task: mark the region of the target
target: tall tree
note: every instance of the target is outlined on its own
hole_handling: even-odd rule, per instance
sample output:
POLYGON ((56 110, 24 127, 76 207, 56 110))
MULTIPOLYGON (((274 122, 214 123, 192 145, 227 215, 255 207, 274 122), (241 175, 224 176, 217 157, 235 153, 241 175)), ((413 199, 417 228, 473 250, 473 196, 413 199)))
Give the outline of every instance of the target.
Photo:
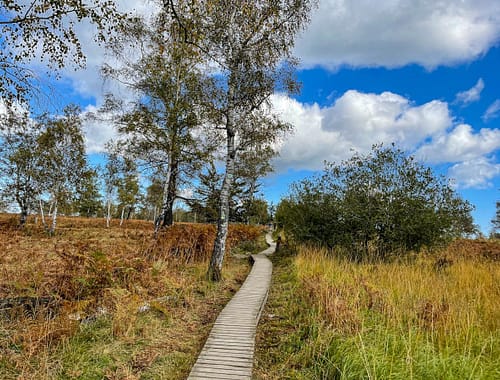
POLYGON ((26 111, 17 110, 13 108, 8 108, 6 114, 0 115, 0 160, 1 188, 2 199, 9 203, 14 200, 19 207, 20 213, 20 226, 24 226, 30 209, 35 207, 37 196, 41 193, 40 176, 40 163, 38 154, 38 140, 42 130, 41 125, 31 119, 26 111))
POLYGON ((10 102, 15 99, 19 101, 24 101, 29 93, 37 92, 36 80, 38 75, 29 66, 29 62, 37 58, 47 61, 51 69, 60 69, 69 62, 81 67, 86 63, 76 31, 76 23, 87 20, 97 26, 98 32, 96 37, 98 41, 103 41, 109 38, 113 29, 123 20, 123 16, 117 11, 114 1, 106 0, 89 0, 85 1, 67 0, 36 0, 22 1, 0 0, 0 26, 2 33, 0 40, 0 95, 10 102))
POLYGON ((221 272, 228 230, 230 190, 234 179, 235 164, 239 153, 249 148, 273 143, 280 134, 288 130, 289 126, 282 122, 270 111, 269 100, 271 94, 277 89, 293 91, 298 89, 290 74, 294 62, 290 58, 295 36, 308 23, 310 10, 316 3, 312 0, 248 0, 233 2, 222 0, 209 0, 194 2, 184 2, 170 0, 168 4, 179 25, 184 31, 184 40, 197 47, 217 66, 218 94, 212 100, 212 114, 214 123, 221 131, 224 141, 224 150, 225 171, 220 196, 220 205, 216 239, 207 276, 211 280, 217 281, 221 279, 221 272))
POLYGON ((119 119, 119 131, 122 136, 127 154, 136 158, 152 171, 163 173, 156 178, 164 178, 162 206, 155 222, 155 232, 173 223, 173 206, 175 199, 179 197, 179 187, 183 181, 192 178, 201 167, 200 160, 206 156, 210 146, 199 131, 203 111, 198 106, 205 90, 210 87, 208 81, 204 79, 200 70, 200 56, 193 47, 178 41, 178 27, 165 12, 159 12, 150 25, 141 19, 132 20, 124 32, 123 38, 109 46, 122 64, 118 67, 105 66, 103 70, 105 74, 127 84, 138 96, 131 105, 126 105, 127 113, 119 119), (133 46, 141 46, 139 54, 129 54, 133 46))
POLYGON ((82 178, 86 173, 88 169, 86 160, 84 140, 80 115, 80 109, 76 106, 69 106, 65 108, 63 116, 55 116, 49 117, 44 121, 46 128, 40 136, 38 140, 39 151, 38 151, 43 169, 43 179, 44 189, 50 194, 54 205, 52 213, 52 223, 49 231, 52 235, 55 231, 57 220, 58 208, 63 205, 73 201, 77 195, 77 191, 81 183, 82 178))

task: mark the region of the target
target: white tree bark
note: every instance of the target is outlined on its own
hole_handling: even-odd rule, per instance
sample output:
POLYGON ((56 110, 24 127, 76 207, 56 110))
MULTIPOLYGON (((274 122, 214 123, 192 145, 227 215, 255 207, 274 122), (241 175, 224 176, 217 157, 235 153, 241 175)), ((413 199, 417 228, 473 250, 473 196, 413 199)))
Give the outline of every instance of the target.
POLYGON ((53 209, 52 212, 52 224, 50 230, 50 234, 54 234, 55 232, 57 221, 57 216, 58 210, 57 199, 54 203, 53 209))
POLYGON ((124 218, 124 214, 125 208, 127 206, 123 206, 122 208, 120 222, 120 226, 122 226, 124 218))
POLYGON ((224 258, 229 224, 229 215, 230 209, 229 204, 230 192, 234 177, 234 172, 236 155, 235 142, 235 135, 231 127, 226 129, 227 137, 226 169, 221 190, 219 215, 217 228, 217 232, 209 268, 207 275, 208 279, 212 281, 220 281, 222 278, 222 266, 224 258))
POLYGON ((47 227, 44 214, 43 206, 41 198, 39 198, 40 213, 41 217, 42 224, 44 227, 45 228, 47 227))
POLYGON ((110 226, 111 212, 111 201, 109 198, 107 201, 107 207, 106 224, 107 228, 111 227, 110 226))

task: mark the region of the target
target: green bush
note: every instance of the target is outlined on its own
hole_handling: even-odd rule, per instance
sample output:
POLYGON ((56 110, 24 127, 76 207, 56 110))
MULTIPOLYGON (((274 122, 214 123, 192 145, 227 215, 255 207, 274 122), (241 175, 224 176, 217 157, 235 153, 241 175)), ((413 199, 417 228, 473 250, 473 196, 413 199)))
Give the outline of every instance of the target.
POLYGON ((356 154, 350 159, 339 164, 327 163, 323 174, 293 184, 289 196, 278 205, 276 216, 278 224, 284 227, 289 238, 299 242, 311 242, 332 247, 336 246, 347 248, 353 259, 384 259, 391 255, 432 246, 455 237, 476 232, 471 217, 472 205, 459 197, 444 177, 435 175, 430 168, 424 166, 392 145, 388 148, 376 144, 368 155, 356 154))

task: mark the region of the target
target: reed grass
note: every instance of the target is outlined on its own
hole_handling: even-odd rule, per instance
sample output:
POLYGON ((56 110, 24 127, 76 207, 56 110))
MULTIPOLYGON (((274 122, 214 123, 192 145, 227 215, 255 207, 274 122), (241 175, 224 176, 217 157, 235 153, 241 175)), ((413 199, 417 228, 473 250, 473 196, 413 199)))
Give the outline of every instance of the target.
POLYGON ((468 241, 431 254, 424 254, 413 259, 389 263, 354 263, 337 257, 330 251, 309 247, 300 247, 296 257, 277 259, 277 287, 285 287, 286 291, 271 293, 269 306, 263 316, 277 315, 281 318, 264 318, 258 352, 262 369, 258 371, 258 379, 491 379, 500 378, 500 265, 496 259, 500 246, 495 243, 482 244, 468 241), (269 329, 281 329, 289 332, 280 337, 279 350, 269 349, 269 329), (279 275, 279 271, 290 271, 285 280, 279 275), (289 318, 292 329, 282 322, 289 318), (466 253, 460 246, 470 246, 466 253))

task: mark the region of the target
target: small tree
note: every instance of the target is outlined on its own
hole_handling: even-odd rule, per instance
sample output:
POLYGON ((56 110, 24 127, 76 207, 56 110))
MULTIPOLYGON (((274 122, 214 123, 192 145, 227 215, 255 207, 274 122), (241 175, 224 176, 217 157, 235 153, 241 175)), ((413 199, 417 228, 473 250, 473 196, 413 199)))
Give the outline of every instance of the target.
POLYGON ((86 160, 84 140, 79 108, 75 106, 67 106, 64 111, 64 115, 60 117, 49 117, 44 121, 46 128, 38 140, 38 152, 43 170, 42 180, 44 188, 51 196, 54 206, 52 213, 52 222, 49 232, 54 235, 59 207, 72 202, 76 198, 78 190, 88 169, 86 160))
POLYGON ((367 155, 356 154, 350 159, 339 164, 329 163, 322 176, 306 180, 294 185, 291 196, 278 207, 277 218, 298 241, 313 241, 331 246, 340 245, 348 249, 353 257, 358 259, 370 257, 384 259, 390 254, 412 250, 418 250, 424 246, 431 246, 448 239, 475 232, 471 216, 472 206, 459 197, 444 178, 435 176, 430 169, 423 166, 394 147, 386 148, 375 145, 372 152, 367 155))
POLYGON ((120 182, 119 174, 120 168, 120 163, 118 153, 115 151, 112 143, 108 143, 107 148, 108 151, 106 163, 103 170, 102 175, 104 184, 105 196, 105 205, 106 225, 109 229, 112 215, 112 210, 113 202, 116 196, 117 190, 119 186, 120 182))
POLYGON ((102 204, 101 195, 99 191, 98 174, 97 170, 93 169, 88 169, 84 174, 77 190, 76 210, 80 216, 93 217, 97 216, 97 214, 102 212, 102 204))
POLYGON ((118 192, 119 207, 121 210, 120 225, 122 225, 124 219, 129 219, 139 200, 140 194, 140 190, 137 169, 136 164, 131 159, 124 158, 123 160, 121 171, 121 177, 119 181, 118 192))
POLYGON ((40 162, 38 154, 38 140, 42 130, 41 125, 30 119, 28 113, 8 108, 6 114, 0 116, 0 158, 1 188, 2 198, 8 203, 14 201, 18 205, 20 212, 20 218, 19 222, 21 227, 25 225, 30 209, 36 207, 36 199, 39 195, 41 190, 40 179, 40 162))

